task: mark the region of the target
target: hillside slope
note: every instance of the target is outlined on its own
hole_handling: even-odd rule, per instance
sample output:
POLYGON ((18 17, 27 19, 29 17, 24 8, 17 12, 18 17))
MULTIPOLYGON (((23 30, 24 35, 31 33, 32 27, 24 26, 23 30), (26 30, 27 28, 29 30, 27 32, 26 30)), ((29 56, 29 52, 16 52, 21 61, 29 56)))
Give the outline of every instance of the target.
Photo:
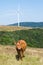
POLYGON ((5 45, 12 45, 16 42, 21 39, 24 39, 27 43, 28 46, 32 47, 36 47, 43 48, 43 29, 38 29, 40 28, 36 29, 38 28, 34 29, 32 29, 22 30, 10 31, 0 31, 0 44, 5 45))

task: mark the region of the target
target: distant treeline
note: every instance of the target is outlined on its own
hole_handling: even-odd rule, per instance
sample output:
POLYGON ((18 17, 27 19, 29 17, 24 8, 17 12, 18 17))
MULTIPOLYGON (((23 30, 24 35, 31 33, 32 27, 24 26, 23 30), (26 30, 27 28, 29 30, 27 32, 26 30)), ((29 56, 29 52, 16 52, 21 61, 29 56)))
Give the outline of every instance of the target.
POLYGON ((39 29, 35 29, 23 30, 11 31, 0 31, 0 44, 5 45, 14 45, 14 43, 21 39, 25 40, 26 41, 28 46, 33 47, 43 48, 43 29, 41 29, 37 28, 39 29))
MULTIPOLYGON (((43 27, 43 22, 20 22, 19 24, 20 26, 29 27, 43 27)), ((10 26, 18 26, 18 23, 13 23, 15 24, 10 24, 10 26)))

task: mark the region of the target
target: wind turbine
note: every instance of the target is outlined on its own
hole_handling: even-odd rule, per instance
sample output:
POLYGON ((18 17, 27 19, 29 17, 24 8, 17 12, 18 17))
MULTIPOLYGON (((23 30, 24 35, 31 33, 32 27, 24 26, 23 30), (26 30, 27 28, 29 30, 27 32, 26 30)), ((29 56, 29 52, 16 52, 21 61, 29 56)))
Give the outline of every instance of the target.
POLYGON ((20 25, 20 21, 21 20, 20 16, 21 18, 23 13, 20 9, 20 0, 18 3, 17 15, 18 21, 18 28, 20 25))
POLYGON ((18 21, 18 28, 20 25, 20 2, 18 2, 18 7, 17 11, 18 21))
POLYGON ((18 14, 17 12, 18 20, 18 28, 20 25, 20 17, 19 19, 20 15, 19 11, 20 13, 19 8, 18 6, 18 14))

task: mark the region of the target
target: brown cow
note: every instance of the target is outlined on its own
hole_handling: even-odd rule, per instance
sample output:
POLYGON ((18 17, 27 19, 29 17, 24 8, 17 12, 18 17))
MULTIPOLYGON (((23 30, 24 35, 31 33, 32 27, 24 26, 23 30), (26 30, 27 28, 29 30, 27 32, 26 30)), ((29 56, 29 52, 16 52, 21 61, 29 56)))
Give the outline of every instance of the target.
POLYGON ((24 57, 24 52, 26 48, 27 44, 26 43, 24 40, 19 40, 16 45, 16 49, 19 57, 22 61, 22 57, 24 57))

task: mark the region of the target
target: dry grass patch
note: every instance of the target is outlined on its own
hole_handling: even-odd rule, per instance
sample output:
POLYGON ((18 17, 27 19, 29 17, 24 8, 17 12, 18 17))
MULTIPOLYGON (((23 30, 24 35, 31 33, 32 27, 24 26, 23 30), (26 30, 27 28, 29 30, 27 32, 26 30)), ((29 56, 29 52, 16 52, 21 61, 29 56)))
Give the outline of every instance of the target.
POLYGON ((0 31, 11 31, 22 30, 33 29, 30 27, 26 27, 18 26, 20 27, 16 26, 0 26, 0 31))
MULTIPOLYGON (((1 52, 0 53, 0 65, 43 65, 43 56, 39 55, 41 54, 38 55, 38 52, 35 56, 33 51, 33 54, 30 54, 33 49, 34 52, 34 50, 38 51, 38 49, 28 48, 27 49, 25 53, 25 56, 22 61, 20 59, 19 62, 16 58, 16 54, 17 54, 14 46, 0 46, 0 51, 3 51, 1 52)), ((41 50, 40 49, 40 51, 41 51, 41 50)))

